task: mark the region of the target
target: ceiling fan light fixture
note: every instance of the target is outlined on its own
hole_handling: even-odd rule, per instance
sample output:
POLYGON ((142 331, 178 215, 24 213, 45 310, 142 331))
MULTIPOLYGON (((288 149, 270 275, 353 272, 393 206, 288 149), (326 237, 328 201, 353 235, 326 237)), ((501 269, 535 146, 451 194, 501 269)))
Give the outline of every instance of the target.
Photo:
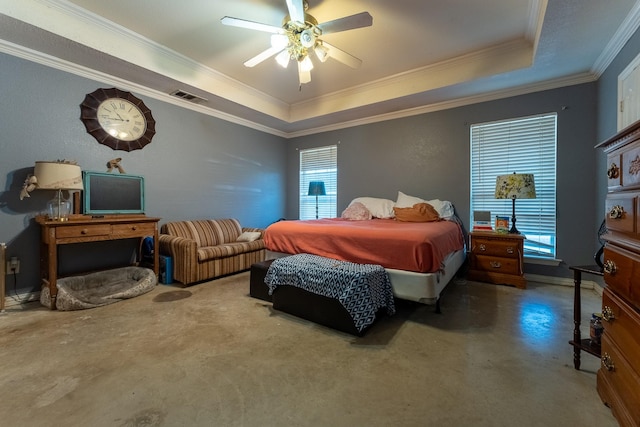
POLYGON ((300 44, 306 48, 310 48, 314 46, 316 42, 316 37, 313 31, 313 30, 308 28, 308 29, 303 30, 300 34, 300 44))
POLYGON ((284 50, 278 54, 275 58, 277 63, 284 68, 287 68, 290 58, 289 52, 286 50, 284 50))
POLYGON ((288 46, 289 42, 289 38, 284 34, 273 34, 271 37, 271 46, 275 48, 278 48, 283 49, 288 46))
POLYGON ((300 66, 300 70, 304 72, 308 72, 312 70, 314 66, 309 56, 305 56, 302 60, 299 61, 300 66))
POLYGON ((324 63, 328 59, 329 55, 329 51, 327 47, 326 47, 320 42, 314 47, 314 51, 319 60, 324 63))

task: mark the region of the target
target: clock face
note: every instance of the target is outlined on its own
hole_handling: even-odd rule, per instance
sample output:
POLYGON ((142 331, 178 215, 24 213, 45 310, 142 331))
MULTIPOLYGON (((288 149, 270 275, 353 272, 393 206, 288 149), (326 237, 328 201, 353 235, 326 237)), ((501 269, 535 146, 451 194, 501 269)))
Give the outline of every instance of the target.
POLYGON ((142 148, 150 143, 155 133, 155 121, 149 109, 144 102, 129 92, 124 91, 114 88, 109 89, 99 89, 87 95, 80 106, 81 112, 80 118, 88 132, 101 144, 106 145, 115 150, 131 151, 142 148))
POLYGON ((115 138, 125 141, 131 141, 139 139, 146 132, 146 120, 142 112, 136 105, 124 99, 118 98, 111 98, 104 101, 98 106, 97 111, 98 122, 103 129, 110 135, 115 138))

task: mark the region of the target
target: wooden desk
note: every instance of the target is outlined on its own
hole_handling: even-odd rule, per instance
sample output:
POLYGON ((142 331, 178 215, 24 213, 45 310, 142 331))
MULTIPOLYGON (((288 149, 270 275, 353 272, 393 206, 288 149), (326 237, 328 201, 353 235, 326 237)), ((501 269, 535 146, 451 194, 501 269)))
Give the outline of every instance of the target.
POLYGON ((43 280, 48 286, 51 298, 51 308, 55 309, 56 305, 58 270, 58 245, 136 238, 142 239, 148 236, 153 236, 154 242, 154 260, 153 269, 157 277, 159 272, 159 250, 158 227, 159 218, 148 217, 144 215, 110 215, 103 218, 94 218, 82 215, 74 215, 69 221, 61 222, 48 220, 43 216, 36 217, 36 221, 41 227, 41 255, 40 259, 41 273, 43 280))
POLYGON ((581 339, 580 327, 581 321, 581 297, 580 292, 582 272, 595 275, 603 276, 603 273, 598 265, 590 265, 588 266, 571 266, 570 269, 574 271, 574 324, 573 339, 568 343, 574 347, 574 368, 579 371, 580 367, 580 352, 584 351, 597 357, 600 358, 601 346, 591 345, 590 338, 581 339))

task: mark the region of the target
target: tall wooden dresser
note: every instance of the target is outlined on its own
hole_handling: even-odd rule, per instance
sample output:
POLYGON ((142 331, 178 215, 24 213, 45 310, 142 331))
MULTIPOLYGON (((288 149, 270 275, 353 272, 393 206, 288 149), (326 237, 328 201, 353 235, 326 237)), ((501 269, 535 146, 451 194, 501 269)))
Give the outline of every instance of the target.
POLYGON ((597 390, 603 402, 609 406, 621 426, 640 426, 640 120, 597 146, 605 151, 607 159, 608 192, 605 203, 607 232, 604 237, 606 244, 604 252, 604 277, 606 285, 603 295, 602 307, 604 330, 601 349, 601 366, 597 375, 597 390))

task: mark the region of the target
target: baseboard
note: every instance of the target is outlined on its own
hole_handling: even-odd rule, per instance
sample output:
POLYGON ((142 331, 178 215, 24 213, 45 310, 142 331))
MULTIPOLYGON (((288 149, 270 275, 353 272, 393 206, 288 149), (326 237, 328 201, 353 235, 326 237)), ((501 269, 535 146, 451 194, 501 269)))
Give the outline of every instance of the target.
POLYGON ((5 298, 5 306, 6 308, 18 306, 27 303, 35 302, 40 300, 40 292, 39 291, 35 292, 32 292, 14 295, 7 295, 5 298))
MULTIPOLYGON (((546 284, 563 286, 574 287, 574 282, 572 278, 549 276, 533 274, 525 274, 526 281, 541 283, 546 284)), ((589 280, 581 280, 581 289, 588 289, 593 290, 602 297, 603 289, 597 282, 589 280)))

